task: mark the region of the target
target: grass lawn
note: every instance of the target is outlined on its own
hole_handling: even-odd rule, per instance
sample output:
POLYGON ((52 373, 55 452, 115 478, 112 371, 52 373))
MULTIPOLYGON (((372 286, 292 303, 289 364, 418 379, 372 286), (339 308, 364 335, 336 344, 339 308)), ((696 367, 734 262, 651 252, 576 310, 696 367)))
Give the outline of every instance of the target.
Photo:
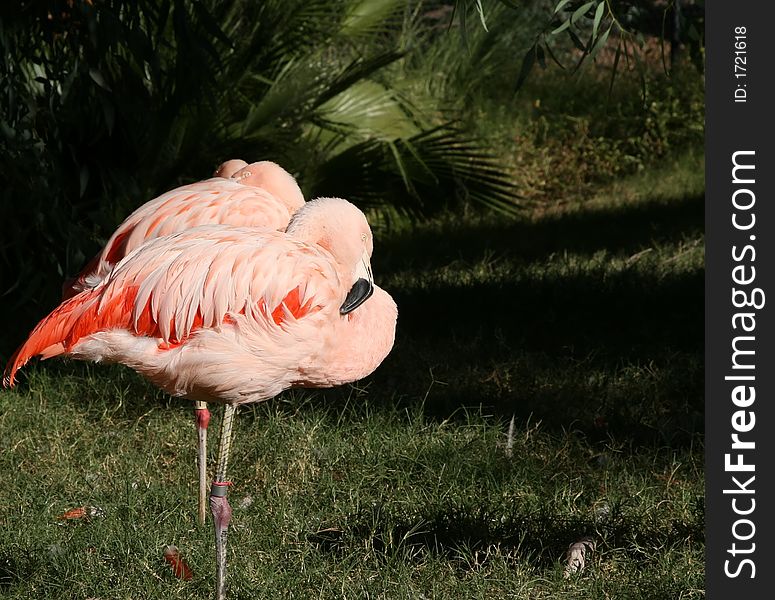
MULTIPOLYGON (((398 338, 392 354, 369 380, 334 391, 291 391, 272 401, 242 410, 237 420, 232 467, 231 598, 699 598, 704 596, 703 411, 703 158, 690 155, 658 170, 645 172, 603 189, 595 196, 515 218, 449 215, 422 226, 384 235, 375 248, 374 267, 378 282, 393 294, 399 306, 398 338), (566 579, 564 555, 569 545, 587 536, 596 544, 584 571, 566 579), (506 433, 513 416, 515 429, 509 442, 506 433)), ((27 368, 16 391, 0 391, 0 468, 6 479, 0 498, 0 595, 11 598, 201 598, 213 594, 214 556, 211 525, 196 527, 195 428, 190 402, 168 398, 124 368, 55 361, 27 368), (191 581, 176 580, 161 556, 166 544, 176 544, 195 573, 191 581), (58 517, 78 505, 99 509, 90 520, 63 520, 58 517)), ((210 436, 215 440, 220 411, 216 409, 210 436)))

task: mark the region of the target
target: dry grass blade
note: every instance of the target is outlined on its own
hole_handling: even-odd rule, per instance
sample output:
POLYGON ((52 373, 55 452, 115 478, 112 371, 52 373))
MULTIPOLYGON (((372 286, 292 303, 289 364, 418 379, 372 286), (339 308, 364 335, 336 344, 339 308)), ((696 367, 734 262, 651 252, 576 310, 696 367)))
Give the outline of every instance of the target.
POLYGON ((514 440, 515 426, 515 415, 512 415, 509 426, 507 434, 507 438, 505 448, 505 455, 510 458, 513 453, 514 440))

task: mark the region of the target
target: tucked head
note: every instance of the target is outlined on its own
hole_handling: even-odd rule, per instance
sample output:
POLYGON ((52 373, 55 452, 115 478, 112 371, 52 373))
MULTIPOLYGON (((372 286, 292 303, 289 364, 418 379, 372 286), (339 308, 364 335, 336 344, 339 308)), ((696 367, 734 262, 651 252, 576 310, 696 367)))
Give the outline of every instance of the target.
POLYGON ((373 247, 373 235, 363 212, 348 201, 338 198, 317 198, 307 203, 293 215, 287 229, 288 234, 307 243, 319 246, 330 252, 345 273, 352 277, 347 284, 352 286, 347 298, 341 308, 342 315, 348 313, 364 302, 373 293, 373 280, 370 264, 373 247))
POLYGON ((291 174, 274 162, 266 161, 261 161, 246 165, 231 174, 232 179, 238 180, 240 184, 261 188, 269 192, 282 202, 288 209, 291 215, 306 203, 303 195, 296 181, 291 174))
POLYGON ((232 175, 247 165, 245 161, 238 159, 232 159, 221 164, 216 170, 214 174, 215 177, 227 178, 231 178, 232 175))

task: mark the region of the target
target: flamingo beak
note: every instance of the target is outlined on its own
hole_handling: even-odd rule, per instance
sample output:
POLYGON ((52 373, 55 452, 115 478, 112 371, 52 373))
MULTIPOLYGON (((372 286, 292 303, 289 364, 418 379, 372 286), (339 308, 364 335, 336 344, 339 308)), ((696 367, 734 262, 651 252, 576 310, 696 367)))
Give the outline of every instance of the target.
POLYGON ((364 253, 356 268, 355 274, 356 278, 355 282, 346 297, 344 302, 340 308, 340 314, 345 315, 353 311, 367 300, 373 293, 373 278, 370 266, 368 254, 364 253))

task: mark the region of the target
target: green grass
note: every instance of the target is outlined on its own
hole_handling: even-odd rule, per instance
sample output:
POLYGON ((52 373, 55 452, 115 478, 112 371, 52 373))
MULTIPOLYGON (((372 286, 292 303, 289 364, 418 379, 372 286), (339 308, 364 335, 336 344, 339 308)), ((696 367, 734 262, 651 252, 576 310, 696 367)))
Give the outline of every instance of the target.
MULTIPOLYGON (((393 294, 399 305, 399 330, 395 350, 369 380, 336 390, 292 392, 239 413, 231 468, 233 517, 230 544, 232 598, 698 598, 704 596, 703 413, 703 188, 702 157, 690 155, 658 171, 647 171, 599 191, 519 218, 447 215, 425 225, 382 236, 373 259, 379 283, 393 294), (593 537, 597 547, 585 571, 566 580, 562 574, 567 546, 585 536, 593 537), (511 452, 506 451, 506 430, 513 414, 516 426, 511 452)), ((167 398, 124 368, 52 361, 28 368, 18 390, 0 392, 0 467, 6 479, 0 498, 0 594, 12 598, 201 598, 213 593, 214 557, 211 528, 196 528, 195 432, 190 402, 167 398), (176 544, 195 572, 192 582, 176 581, 161 557, 166 544, 176 544), (67 509, 86 504, 104 512, 89 521, 65 522, 58 518, 67 509)))

